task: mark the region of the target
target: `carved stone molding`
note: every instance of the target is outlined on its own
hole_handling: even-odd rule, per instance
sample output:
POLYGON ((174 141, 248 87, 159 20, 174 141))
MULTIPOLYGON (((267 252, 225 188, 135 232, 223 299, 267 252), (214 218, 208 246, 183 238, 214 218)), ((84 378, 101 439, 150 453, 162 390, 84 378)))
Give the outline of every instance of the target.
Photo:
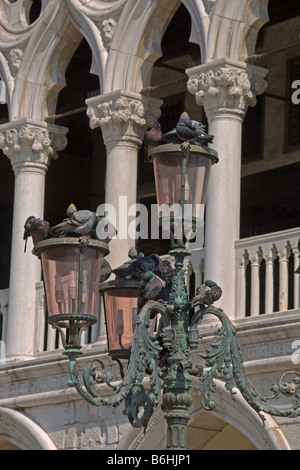
POLYGON ((101 22, 101 24, 100 28, 102 35, 104 48, 109 49, 113 36, 117 26, 117 22, 114 18, 110 17, 105 19, 101 22))
POLYGON ((46 171, 52 158, 55 159, 58 157, 58 151, 62 151, 67 146, 67 139, 65 135, 68 130, 64 127, 53 125, 46 125, 25 119, 18 121, 14 121, 0 126, 0 147, 5 155, 10 159, 14 170, 20 167, 32 167, 46 171))
POLYGON ((121 142, 125 142, 140 146, 145 132, 160 116, 161 113, 160 108, 162 101, 155 99, 146 97, 133 93, 118 91, 85 100, 88 106, 87 113, 90 120, 90 127, 93 129, 97 127, 101 127, 105 145, 115 145, 121 142))
POLYGON ((247 110, 248 106, 254 106, 256 103, 256 96, 262 94, 268 85, 264 78, 268 71, 260 67, 247 65, 243 63, 230 61, 226 59, 215 61, 186 70, 189 77, 187 85, 188 90, 194 95, 198 105, 203 105, 208 116, 214 113, 233 113, 243 118, 247 110))

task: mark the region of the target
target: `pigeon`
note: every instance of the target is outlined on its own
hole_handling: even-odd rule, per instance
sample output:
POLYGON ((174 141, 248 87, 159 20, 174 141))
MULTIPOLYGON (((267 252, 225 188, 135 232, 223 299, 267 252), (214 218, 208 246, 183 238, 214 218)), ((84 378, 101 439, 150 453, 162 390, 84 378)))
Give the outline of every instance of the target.
POLYGON ((155 272, 159 265, 160 259, 157 254, 144 257, 140 257, 131 261, 125 263, 119 267, 115 268, 112 272, 118 277, 132 277, 141 278, 147 271, 155 272))
POLYGON ((99 232, 103 237, 103 233, 105 233, 105 240, 108 240, 113 232, 112 227, 108 226, 109 222, 101 216, 98 215, 94 212, 87 210, 80 210, 79 212, 74 204, 70 204, 67 210, 67 214, 68 218, 64 219, 61 223, 51 228, 50 231, 51 235, 58 237, 64 236, 70 233, 75 233, 88 238, 96 238, 97 233, 98 223, 104 219, 106 221, 99 228, 99 232))
POLYGON ((106 259, 103 259, 102 261, 100 279, 100 283, 102 283, 106 281, 110 276, 112 271, 111 265, 109 263, 106 259))
POLYGON ((96 226, 99 220, 98 216, 94 212, 87 210, 80 210, 82 211, 77 211, 67 219, 65 219, 59 224, 55 226, 50 229, 50 233, 57 237, 66 235, 71 232, 85 236, 90 236, 91 232, 96 226))
POLYGON ((140 309, 147 301, 152 300, 157 300, 160 296, 161 291, 165 287, 166 283, 159 277, 152 272, 148 271, 142 275, 140 282, 139 289, 139 294, 140 292, 138 306, 140 309))
POLYGON ((47 239, 50 227, 50 225, 47 221, 43 220, 34 216, 29 216, 25 222, 24 229, 23 240, 25 240, 24 252, 26 252, 27 245, 27 241, 30 236, 32 237, 33 243, 35 245, 40 241, 47 239))
POLYGON ((210 306, 220 298, 222 294, 222 289, 214 282, 210 280, 206 280, 203 285, 197 288, 195 297, 192 300, 192 304, 195 305, 195 304, 206 305, 210 306))
POLYGON ((162 260, 160 257, 159 259, 159 263, 157 268, 155 272, 161 278, 165 281, 167 282, 172 279, 175 273, 174 269, 172 267, 171 263, 167 260, 162 260))
POLYGON ((203 140, 207 142, 212 142, 214 136, 206 134, 204 130, 205 126, 201 123, 197 121, 190 119, 188 114, 185 112, 182 113, 176 126, 176 134, 182 141, 187 142, 201 141, 203 140))
POLYGON ((96 238, 108 244, 115 235, 116 237, 117 231, 113 224, 108 221, 105 217, 101 217, 96 226, 95 233, 95 238, 96 238))
POLYGON ((163 143, 162 137, 162 133, 160 124, 157 122, 155 122, 152 128, 147 131, 145 135, 144 144, 146 157, 147 157, 149 150, 163 143))

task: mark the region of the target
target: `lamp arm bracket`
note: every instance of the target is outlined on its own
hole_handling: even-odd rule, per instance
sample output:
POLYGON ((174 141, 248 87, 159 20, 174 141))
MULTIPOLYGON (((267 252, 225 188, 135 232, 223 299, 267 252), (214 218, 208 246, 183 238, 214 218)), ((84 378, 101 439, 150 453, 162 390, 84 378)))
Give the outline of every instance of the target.
POLYGON ((197 312, 197 322, 202 319, 205 314, 214 314, 221 322, 221 326, 216 334, 223 338, 214 341, 206 351, 199 355, 206 360, 205 364, 207 368, 200 376, 200 397, 202 405, 206 410, 211 410, 215 408, 216 404, 210 397, 210 393, 216 390, 216 386, 214 380, 218 374, 222 374, 225 379, 225 386, 230 392, 233 399, 235 399, 235 394, 233 381, 247 402, 258 414, 264 423, 266 418, 262 413, 284 417, 295 417, 300 416, 300 397, 299 393, 300 377, 300 373, 292 371, 282 375, 277 386, 273 384, 270 388, 272 395, 268 397, 263 396, 258 393, 249 382, 245 372, 239 344, 234 327, 229 319, 223 311, 212 306, 197 312), (267 401, 277 397, 281 394, 287 396, 294 396, 295 400, 293 404, 285 406, 281 408, 268 405, 267 401), (289 383, 286 378, 290 375, 289 383))
POLYGON ((89 361, 85 366, 83 372, 83 377, 84 387, 80 384, 76 358, 82 352, 78 349, 68 349, 63 353, 69 356, 69 371, 71 379, 68 384, 75 387, 79 394, 91 404, 97 406, 109 405, 110 406, 117 406, 126 399, 126 413, 131 424, 135 427, 146 427, 154 408, 158 404, 161 394, 162 384, 161 371, 156 367, 156 362, 162 349, 156 336, 147 332, 150 325, 150 317, 159 313, 165 315, 166 306, 163 303, 148 301, 140 311, 135 321, 136 326, 130 360, 122 381, 118 386, 112 384, 112 375, 107 369, 104 363, 100 360, 89 361), (96 385, 104 383, 109 387, 115 391, 114 395, 107 397, 102 397, 98 395, 96 385), (147 394, 142 384, 145 372, 149 375, 150 381, 149 391, 147 394), (139 407, 143 406, 143 414, 140 418, 139 407))

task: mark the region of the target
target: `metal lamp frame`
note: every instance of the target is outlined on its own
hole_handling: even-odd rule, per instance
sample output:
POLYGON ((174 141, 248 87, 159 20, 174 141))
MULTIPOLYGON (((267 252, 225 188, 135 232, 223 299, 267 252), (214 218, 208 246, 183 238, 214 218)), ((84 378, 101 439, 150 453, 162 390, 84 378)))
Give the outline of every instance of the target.
MULTIPOLYGON (((154 410, 160 403, 165 413, 168 428, 167 435, 167 450, 185 450, 187 445, 186 441, 187 427, 190 418, 188 410, 192 402, 190 391, 192 380, 198 377, 200 401, 204 409, 211 410, 217 405, 210 397, 216 388, 214 379, 223 377, 225 386, 235 400, 235 387, 239 389, 246 402, 265 420, 264 413, 272 415, 292 418, 300 415, 300 398, 299 394, 300 372, 290 372, 291 377, 288 382, 286 373, 280 379, 278 385, 271 386, 272 394, 268 397, 261 396, 249 382, 245 372, 239 344, 233 324, 222 310, 218 308, 192 304, 189 299, 185 279, 184 258, 190 255, 182 240, 174 241, 170 253, 174 258, 174 274, 169 301, 148 301, 141 309, 135 321, 136 327, 128 365, 125 372, 121 369, 121 378, 117 385, 103 360, 87 361, 83 371, 83 385, 79 379, 79 373, 77 367, 77 358, 82 352, 79 346, 66 347, 64 352, 69 359, 70 386, 74 386, 80 395, 91 404, 97 406, 117 406, 124 401, 125 411, 132 426, 146 429, 154 410), (198 349, 199 343, 198 325, 206 315, 213 315, 219 319, 221 326, 217 333, 218 339, 200 356, 205 360, 204 368, 193 369, 189 351, 198 349), (281 408, 270 406, 267 402, 281 395, 294 396, 295 400, 291 405, 281 408), (150 318, 160 314, 159 327, 156 334, 149 333, 150 318), (112 391, 112 396, 102 396, 97 385, 106 384, 112 391)), ((190 145, 184 143, 181 147, 183 162, 189 158, 190 145)), ((185 168, 183 163, 183 181, 185 168)), ((173 149, 168 145, 168 152, 173 149)), ((177 148, 172 150, 178 152, 177 148)))

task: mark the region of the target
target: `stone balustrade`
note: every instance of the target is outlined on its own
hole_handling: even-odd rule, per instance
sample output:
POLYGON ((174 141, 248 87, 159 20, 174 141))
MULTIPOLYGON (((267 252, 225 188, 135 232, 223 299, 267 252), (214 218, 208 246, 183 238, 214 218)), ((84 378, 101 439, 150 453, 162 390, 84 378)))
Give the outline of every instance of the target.
POLYGON ((265 313, 295 309, 299 307, 299 275, 295 273, 299 262, 298 257, 299 253, 298 246, 298 240, 300 236, 300 229, 298 228, 258 236, 244 239, 236 242, 237 278, 236 313, 236 318, 242 318, 246 316, 253 316, 265 313))

